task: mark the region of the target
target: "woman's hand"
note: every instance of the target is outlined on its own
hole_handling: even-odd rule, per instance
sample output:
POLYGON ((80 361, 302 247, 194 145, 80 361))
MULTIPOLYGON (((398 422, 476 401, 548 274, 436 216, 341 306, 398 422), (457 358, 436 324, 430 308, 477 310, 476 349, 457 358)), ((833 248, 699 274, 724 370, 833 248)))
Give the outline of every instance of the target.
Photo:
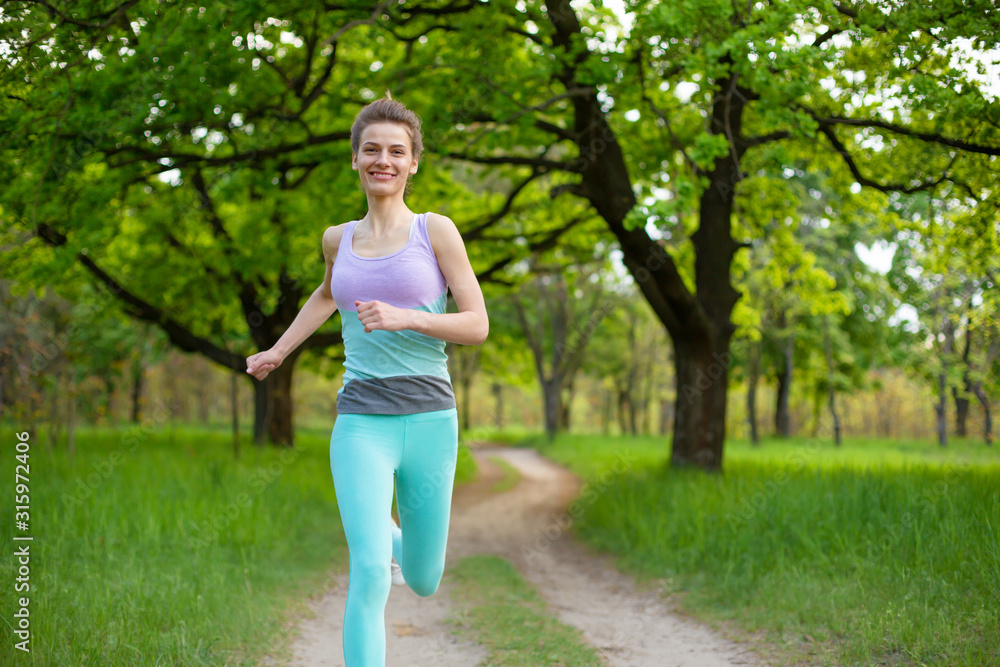
POLYGON ((247 373, 250 374, 258 380, 263 380, 272 371, 282 364, 283 357, 272 349, 257 353, 247 358, 247 373))
POLYGON ((379 329, 390 331, 397 331, 409 328, 412 313, 410 309, 399 308, 383 302, 375 300, 364 302, 356 299, 355 304, 360 322, 364 325, 365 332, 369 334, 372 330, 379 329))

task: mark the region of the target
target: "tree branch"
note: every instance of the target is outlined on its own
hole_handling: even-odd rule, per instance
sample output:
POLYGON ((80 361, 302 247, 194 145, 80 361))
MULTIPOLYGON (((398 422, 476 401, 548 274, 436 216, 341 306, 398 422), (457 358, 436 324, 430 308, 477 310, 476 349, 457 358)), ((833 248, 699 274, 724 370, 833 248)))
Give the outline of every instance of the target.
MULTIPOLYGON (((871 187, 884 192, 896 191, 908 194, 933 188, 947 179, 947 169, 942 171, 941 177, 932 181, 925 181, 916 185, 888 184, 879 183, 862 175, 855 161, 846 147, 836 135, 831 124, 821 124, 819 130, 827 136, 834 148, 842 157, 857 182, 863 186, 871 187)), ((949 169, 954 163, 957 156, 953 156, 949 164, 949 169)))
MULTIPOLYGON (((78 252, 76 256, 83 266, 125 304, 125 309, 137 318, 154 323, 161 327, 168 336, 169 340, 180 349, 187 352, 198 352, 227 368, 238 371, 245 369, 245 357, 219 347, 210 341, 195 335, 181 324, 166 315, 158 308, 128 291, 84 253, 78 252)), ((67 237, 45 223, 40 223, 36 229, 36 235, 47 243, 55 247, 66 245, 67 237)))
POLYGON ((790 138, 793 135, 788 131, 776 131, 769 134, 749 137, 740 137, 740 142, 747 148, 756 146, 771 142, 790 138))
POLYGON ((34 4, 39 5, 45 8, 51 16, 59 18, 62 22, 86 28, 102 30, 108 27, 118 19, 120 15, 139 2, 139 0, 128 0, 120 5, 106 12, 99 14, 95 14, 87 19, 81 20, 67 15, 63 13, 44 0, 18 0, 24 4, 34 4), (95 19, 104 19, 108 19, 105 22, 100 24, 91 22, 95 19))
POLYGON ((556 170, 574 173, 582 173, 582 168, 569 163, 560 162, 539 158, 511 156, 498 156, 490 157, 469 155, 460 153, 445 153, 441 157, 464 160, 476 163, 487 164, 495 164, 524 165, 538 168, 545 171, 550 170, 556 170))
MULTIPOLYGON (((529 243, 526 250, 530 253, 539 253, 549 250, 555 246, 562 235, 587 218, 583 216, 579 216, 572 219, 562 226, 549 231, 544 237, 533 243, 529 243)), ((477 274, 477 278, 482 282, 490 282, 507 284, 511 282, 493 278, 493 275, 515 261, 519 261, 525 256, 523 252, 517 255, 512 255, 497 261, 486 270, 477 274)))
POLYGON ((822 117, 811 110, 800 105, 795 106, 808 113, 819 123, 828 125, 837 124, 860 127, 870 127, 884 129, 898 134, 948 146, 969 152, 996 156, 1000 156, 1000 146, 986 146, 972 143, 964 140, 947 137, 937 134, 917 131, 902 125, 871 119, 855 119, 837 116, 822 117))
POLYGON ((139 162, 158 162, 166 158, 174 163, 166 169, 179 168, 193 164, 200 164, 206 166, 219 166, 245 161, 250 161, 296 151, 306 147, 350 139, 350 131, 341 131, 310 137, 303 141, 292 144, 239 152, 223 157, 212 157, 190 153, 170 151, 159 153, 137 146, 127 146, 103 149, 107 157, 128 152, 137 156, 115 163, 109 162, 109 167, 118 168, 139 162))
POLYGON ((507 215, 511 210, 513 202, 519 193, 530 183, 543 174, 535 167, 529 176, 511 190, 501 208, 471 229, 463 235, 466 242, 477 239, 482 236, 483 232, 507 215))

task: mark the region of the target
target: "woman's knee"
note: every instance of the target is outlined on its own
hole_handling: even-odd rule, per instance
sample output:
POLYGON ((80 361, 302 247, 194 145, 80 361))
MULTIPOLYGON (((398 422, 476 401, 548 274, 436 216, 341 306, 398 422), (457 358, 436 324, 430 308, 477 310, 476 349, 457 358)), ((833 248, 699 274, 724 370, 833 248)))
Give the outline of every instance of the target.
POLYGON ((421 572, 411 573, 404 570, 403 575, 406 582, 410 589, 419 596, 426 597, 434 594, 437 590, 443 575, 443 568, 439 567, 431 569, 424 568, 421 572))
POLYGON ((377 562, 370 560, 351 561, 349 580, 349 585, 352 590, 352 596, 356 596, 368 604, 380 604, 384 605, 388 598, 391 585, 391 573, 389 561, 377 562))

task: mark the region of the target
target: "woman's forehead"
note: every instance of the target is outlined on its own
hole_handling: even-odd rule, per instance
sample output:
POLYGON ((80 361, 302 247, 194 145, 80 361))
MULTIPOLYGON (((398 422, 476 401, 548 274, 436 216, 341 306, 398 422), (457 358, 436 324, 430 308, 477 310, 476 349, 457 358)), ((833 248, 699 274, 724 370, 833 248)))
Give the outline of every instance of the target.
POLYGON ((366 126, 362 132, 360 138, 362 144, 370 142, 380 144, 386 144, 390 145, 397 144, 409 147, 411 141, 409 133, 406 128, 398 124, 385 122, 379 122, 366 126))

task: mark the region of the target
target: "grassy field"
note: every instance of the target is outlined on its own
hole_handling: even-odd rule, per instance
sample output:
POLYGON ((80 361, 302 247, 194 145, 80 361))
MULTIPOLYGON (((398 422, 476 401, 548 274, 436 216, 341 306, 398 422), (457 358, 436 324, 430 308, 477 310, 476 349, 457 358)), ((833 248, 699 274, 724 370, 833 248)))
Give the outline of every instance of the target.
MULTIPOLYGON (((304 608, 304 598, 326 589, 331 572, 345 571, 347 555, 329 465, 329 431, 299 430, 295 450, 243 446, 240 460, 233 459, 231 437, 221 430, 148 428, 83 429, 78 432, 76 457, 33 441, 30 451, 30 521, 27 533, 14 530, 14 427, 6 428, 8 442, 3 446, 0 495, 10 503, 0 517, 4 557, 0 562, 0 576, 5 583, 15 581, 14 534, 31 534, 30 592, 16 594, 11 583, 2 592, 4 655, 10 655, 15 641, 9 623, 20 596, 29 596, 33 654, 14 664, 73 665, 251 665, 286 634, 282 624, 287 615, 304 608)), ((456 478, 467 481, 475 475, 474 460, 463 445, 456 478)))
POLYGON ((590 481, 577 501, 575 531, 594 546, 619 555, 621 567, 657 581, 695 615, 764 635, 785 661, 808 660, 810 664, 863 665, 1000 665, 1000 460, 1000 453, 973 441, 956 441, 947 450, 930 443, 849 442, 839 449, 815 440, 769 441, 756 448, 740 441, 727 446, 724 474, 712 476, 697 472, 664 470, 667 444, 661 439, 566 435, 549 444, 539 437, 530 442, 551 458, 563 462, 590 481))

